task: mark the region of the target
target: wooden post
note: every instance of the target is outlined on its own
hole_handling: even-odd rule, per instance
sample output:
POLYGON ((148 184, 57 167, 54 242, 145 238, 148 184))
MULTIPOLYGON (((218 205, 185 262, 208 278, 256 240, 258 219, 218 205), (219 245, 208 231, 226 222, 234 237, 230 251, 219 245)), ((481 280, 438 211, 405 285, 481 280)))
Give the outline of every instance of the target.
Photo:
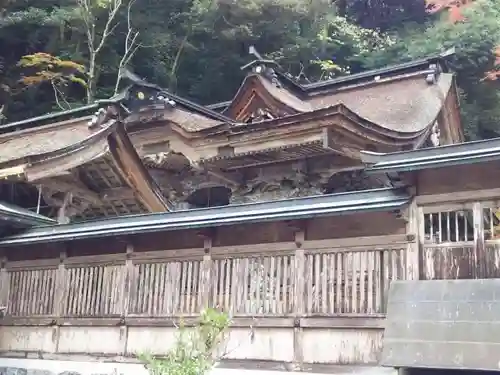
POLYGON ((473 205, 473 217, 474 239, 474 278, 483 278, 487 277, 486 272, 486 259, 484 237, 484 224, 482 204, 479 202, 475 202, 473 205))
POLYGON ((9 298, 10 289, 9 276, 6 266, 7 262, 7 257, 2 257, 0 261, 1 262, 0 277, 0 307, 5 308, 3 314, 8 314, 9 298))
POLYGON ((132 294, 133 288, 132 288, 135 277, 133 259, 132 261, 131 257, 134 251, 134 247, 131 243, 127 243, 126 248, 126 258, 125 265, 123 271, 124 273, 122 291, 122 298, 123 303, 121 311, 121 315, 123 318, 127 318, 131 299, 133 302, 132 294))
POLYGON ((54 314, 57 319, 61 318, 65 312, 65 306, 66 286, 67 286, 65 261, 67 257, 67 251, 60 251, 60 261, 57 272, 56 281, 56 286, 54 302, 54 314))
POLYGON ((57 323, 53 326, 52 339, 55 344, 55 352, 57 353, 59 350, 60 320, 63 315, 64 315, 66 302, 65 299, 67 291, 66 287, 68 282, 67 278, 67 274, 65 265, 65 261, 67 257, 67 251, 60 251, 60 262, 57 270, 56 279, 56 286, 54 298, 54 309, 55 323, 57 323))
POLYGON ((295 371, 303 371, 303 329, 301 326, 301 319, 305 314, 305 304, 306 298, 305 281, 306 277, 305 272, 305 252, 302 247, 305 240, 305 231, 302 229, 295 231, 295 242, 297 249, 295 250, 294 265, 295 272, 294 273, 294 313, 295 317, 294 322, 294 341, 293 366, 295 371))
POLYGON ((212 286, 212 259, 211 255, 212 241, 212 237, 207 235, 204 239, 204 253, 202 265, 202 272, 200 280, 201 284, 199 290, 201 294, 200 303, 201 304, 200 309, 202 310, 208 307, 210 304, 213 289, 212 286))
POLYGON ((420 275, 419 265, 420 261, 420 250, 419 220, 423 221, 423 216, 419 218, 419 212, 415 200, 412 201, 406 210, 406 232, 408 243, 406 253, 406 280, 418 280, 420 275))
POLYGON ((127 355, 128 339, 128 328, 126 318, 128 317, 130 305, 134 300, 133 292, 134 290, 133 286, 135 282, 136 278, 134 264, 132 259, 132 255, 134 251, 133 243, 127 242, 126 247, 126 259, 123 271, 122 301, 121 314, 120 337, 119 335, 123 355, 127 355))

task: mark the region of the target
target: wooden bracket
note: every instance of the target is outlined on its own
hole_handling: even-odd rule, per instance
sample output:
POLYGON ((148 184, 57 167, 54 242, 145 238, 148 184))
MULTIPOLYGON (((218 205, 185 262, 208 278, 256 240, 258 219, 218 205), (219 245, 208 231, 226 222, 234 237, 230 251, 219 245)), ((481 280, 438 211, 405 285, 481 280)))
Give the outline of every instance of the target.
POLYGON ((206 239, 215 239, 216 229, 215 227, 210 227, 208 228, 204 228, 197 231, 196 234, 199 238, 206 239))
POLYGON ((408 208, 403 208, 405 209, 399 209, 393 212, 398 219, 400 219, 404 220, 405 224, 409 222, 409 212, 408 208))
POLYGON ((286 224, 294 233, 302 231, 305 231, 307 222, 306 220, 289 220, 284 222, 286 223, 286 224))

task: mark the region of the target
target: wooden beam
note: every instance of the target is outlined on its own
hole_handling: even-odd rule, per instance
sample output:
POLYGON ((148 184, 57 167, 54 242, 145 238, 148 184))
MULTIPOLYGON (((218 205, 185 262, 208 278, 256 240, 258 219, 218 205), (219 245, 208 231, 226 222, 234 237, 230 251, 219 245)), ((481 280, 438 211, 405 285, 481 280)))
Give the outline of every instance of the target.
POLYGON ((242 185, 243 183, 243 179, 240 173, 236 172, 232 172, 230 177, 228 174, 227 174, 219 170, 214 168, 211 168, 206 170, 207 174, 216 178, 228 185, 228 187, 238 187, 242 185))
POLYGON ((24 180, 24 174, 26 165, 19 165, 19 166, 7 168, 0 169, 0 179, 13 179, 24 180))
POLYGON ((102 204, 99 194, 91 190, 84 185, 81 181, 73 180, 68 180, 60 178, 49 178, 36 181, 36 183, 53 191, 68 192, 72 193, 74 197, 80 198, 97 205, 102 204))
POLYGON ((417 195, 415 198, 417 205, 427 205, 445 203, 450 202, 471 202, 479 200, 492 200, 496 201, 499 200, 500 194, 500 188, 496 188, 492 189, 471 190, 467 191, 456 191, 452 193, 437 194, 421 195, 417 195))
POLYGON ((347 139, 343 136, 336 133, 332 130, 328 128, 323 128, 322 133, 323 148, 327 150, 335 152, 353 159, 361 159, 360 152, 363 147, 355 147, 347 145, 347 139))
POLYGON ((105 202, 116 201, 126 200, 131 199, 136 199, 135 191, 128 187, 119 187, 117 188, 107 189, 100 192, 99 195, 100 199, 105 202))
MULTIPOLYGON (((319 329, 317 328, 336 329, 384 329, 385 317, 382 313, 375 315, 359 314, 355 316, 328 316, 302 317, 298 319, 291 316, 243 317, 236 317, 232 319, 231 328, 246 328, 250 327, 259 328, 290 328, 297 327, 319 329)), ((75 318, 39 317, 13 317, 9 316, 4 318, 0 322, 0 326, 30 326, 34 327, 60 325, 78 327, 115 327, 123 323, 127 326, 144 327, 178 327, 181 322, 188 327, 198 323, 199 317, 129 317, 121 318, 105 317, 93 318, 89 317, 75 318)))

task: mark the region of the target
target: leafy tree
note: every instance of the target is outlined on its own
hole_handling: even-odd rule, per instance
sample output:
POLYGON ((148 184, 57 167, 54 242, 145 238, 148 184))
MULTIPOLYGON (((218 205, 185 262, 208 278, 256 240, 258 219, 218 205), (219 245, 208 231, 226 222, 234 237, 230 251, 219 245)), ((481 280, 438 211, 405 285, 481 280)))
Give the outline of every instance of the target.
POLYGON ((462 105, 461 110, 467 136, 472 139, 491 137, 500 135, 500 130, 497 125, 500 121, 500 99, 497 82, 486 79, 486 74, 498 69, 495 51, 496 47, 500 42, 500 0, 477 0, 473 5, 464 9, 463 14, 466 20, 459 22, 450 22, 446 19, 439 20, 425 28, 410 28, 399 33, 394 43, 389 45, 384 49, 379 49, 364 56, 365 67, 370 68, 414 59, 441 52, 453 47, 457 50, 455 55, 450 64, 457 74, 457 82, 462 94, 462 105))
POLYGON ((391 30, 396 30, 409 23, 424 23, 427 19, 426 5, 425 0, 336 0, 335 3, 339 11, 339 15, 345 17, 350 21, 364 28, 375 29, 384 32, 391 30))
POLYGON ((23 56, 17 65, 25 69, 25 73, 30 72, 31 74, 24 75, 21 79, 21 83, 29 87, 44 84, 48 84, 52 87, 57 106, 62 110, 70 109, 71 107, 66 98, 67 96, 66 89, 72 83, 80 85, 87 89, 87 81, 85 75, 85 67, 72 61, 64 60, 46 53, 35 53, 35 54, 23 56))

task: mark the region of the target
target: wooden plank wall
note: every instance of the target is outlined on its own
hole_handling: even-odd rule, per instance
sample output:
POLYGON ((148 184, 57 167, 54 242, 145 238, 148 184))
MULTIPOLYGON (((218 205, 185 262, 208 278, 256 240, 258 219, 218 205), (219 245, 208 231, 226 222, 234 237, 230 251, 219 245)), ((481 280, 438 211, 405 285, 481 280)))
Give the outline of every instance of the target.
POLYGON ((420 279, 428 280, 437 279, 461 279, 494 278, 500 277, 500 201, 488 199, 482 200, 452 201, 437 203, 431 203, 426 199, 421 199, 422 203, 419 208, 419 234, 421 246, 421 261, 422 265, 420 279))
POLYGON ((212 247, 208 239, 205 248, 168 251, 134 252, 132 245, 128 246, 126 253, 94 256, 68 257, 62 252, 59 259, 47 259, 32 261, 4 261, 0 273, 0 302, 7 307, 7 317, 1 324, 10 324, 17 319, 26 320, 129 318, 156 319, 163 317, 184 317, 195 316, 205 306, 217 307, 235 317, 292 317, 343 316, 376 317, 384 313, 386 292, 391 280, 408 278, 407 250, 409 242, 404 234, 380 237, 370 237, 336 241, 328 240, 288 242, 230 247, 212 247))

